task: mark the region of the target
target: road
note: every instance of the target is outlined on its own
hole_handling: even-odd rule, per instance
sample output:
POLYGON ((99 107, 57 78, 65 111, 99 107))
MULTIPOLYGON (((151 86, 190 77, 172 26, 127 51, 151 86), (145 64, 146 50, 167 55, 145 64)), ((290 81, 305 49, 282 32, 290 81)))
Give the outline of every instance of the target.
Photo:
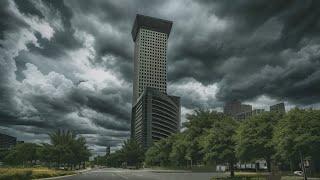
POLYGON ((106 169, 101 169, 93 170, 80 174, 72 176, 66 177, 56 178, 54 179, 63 180, 208 180, 212 177, 215 176, 222 176, 222 174, 212 173, 180 171, 175 171, 153 170, 148 169, 138 170, 118 169, 112 168, 104 168, 106 169))

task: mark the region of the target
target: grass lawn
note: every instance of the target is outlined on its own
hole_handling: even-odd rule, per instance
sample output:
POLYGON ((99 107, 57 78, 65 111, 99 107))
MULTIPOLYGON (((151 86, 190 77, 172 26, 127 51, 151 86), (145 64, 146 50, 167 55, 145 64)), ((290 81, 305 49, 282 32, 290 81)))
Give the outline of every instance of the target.
POLYGON ((51 177, 76 174, 72 171, 67 171, 59 170, 44 168, 0 168, 0 180, 14 180, 21 179, 25 180, 32 179, 44 178, 51 177))
MULTIPOLYGON (((246 172, 235 172, 235 176, 234 178, 226 177, 216 178, 218 177, 213 177, 212 180, 267 180, 268 173, 264 173, 246 172)), ((303 180, 303 177, 295 176, 282 175, 281 180, 303 180)), ((320 180, 320 178, 314 178, 308 177, 308 180, 320 180)))
MULTIPOLYGON (((283 180, 303 180, 303 177, 293 176, 284 176, 280 179, 283 180)), ((308 180, 320 180, 320 178, 308 177, 308 180)))

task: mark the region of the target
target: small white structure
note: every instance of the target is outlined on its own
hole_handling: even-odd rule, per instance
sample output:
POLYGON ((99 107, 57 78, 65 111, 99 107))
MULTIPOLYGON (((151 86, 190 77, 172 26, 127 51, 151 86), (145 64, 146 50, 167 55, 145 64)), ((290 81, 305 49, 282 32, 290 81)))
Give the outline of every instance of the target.
POLYGON ((236 168, 239 169, 255 169, 266 170, 267 168, 267 164, 265 160, 256 160, 256 161, 248 163, 245 163, 239 162, 236 164, 236 168))
POLYGON ((224 172, 228 170, 228 166, 224 165, 217 165, 216 167, 216 171, 219 172, 224 172))

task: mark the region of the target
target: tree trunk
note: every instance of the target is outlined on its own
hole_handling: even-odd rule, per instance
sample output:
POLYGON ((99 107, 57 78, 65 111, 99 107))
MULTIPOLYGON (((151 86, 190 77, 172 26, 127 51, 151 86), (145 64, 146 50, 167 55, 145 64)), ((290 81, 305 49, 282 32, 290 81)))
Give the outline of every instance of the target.
POLYGON ((233 177, 234 177, 234 162, 232 161, 229 162, 230 176, 233 177))
POLYGON ((266 160, 268 172, 271 172, 271 158, 267 157, 269 158, 266 158, 266 160))

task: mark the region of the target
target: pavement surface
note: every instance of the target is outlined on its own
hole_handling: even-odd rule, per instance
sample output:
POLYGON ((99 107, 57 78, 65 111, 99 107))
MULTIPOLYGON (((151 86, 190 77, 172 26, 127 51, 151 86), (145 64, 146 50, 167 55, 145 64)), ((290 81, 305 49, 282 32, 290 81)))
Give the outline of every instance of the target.
POLYGON ((160 170, 153 170, 149 169, 135 170, 122 169, 108 168, 98 169, 92 170, 78 174, 73 176, 63 177, 58 177, 53 179, 64 180, 210 180, 211 177, 216 176, 223 176, 223 174, 214 173, 206 172, 196 172, 182 171, 160 170))

